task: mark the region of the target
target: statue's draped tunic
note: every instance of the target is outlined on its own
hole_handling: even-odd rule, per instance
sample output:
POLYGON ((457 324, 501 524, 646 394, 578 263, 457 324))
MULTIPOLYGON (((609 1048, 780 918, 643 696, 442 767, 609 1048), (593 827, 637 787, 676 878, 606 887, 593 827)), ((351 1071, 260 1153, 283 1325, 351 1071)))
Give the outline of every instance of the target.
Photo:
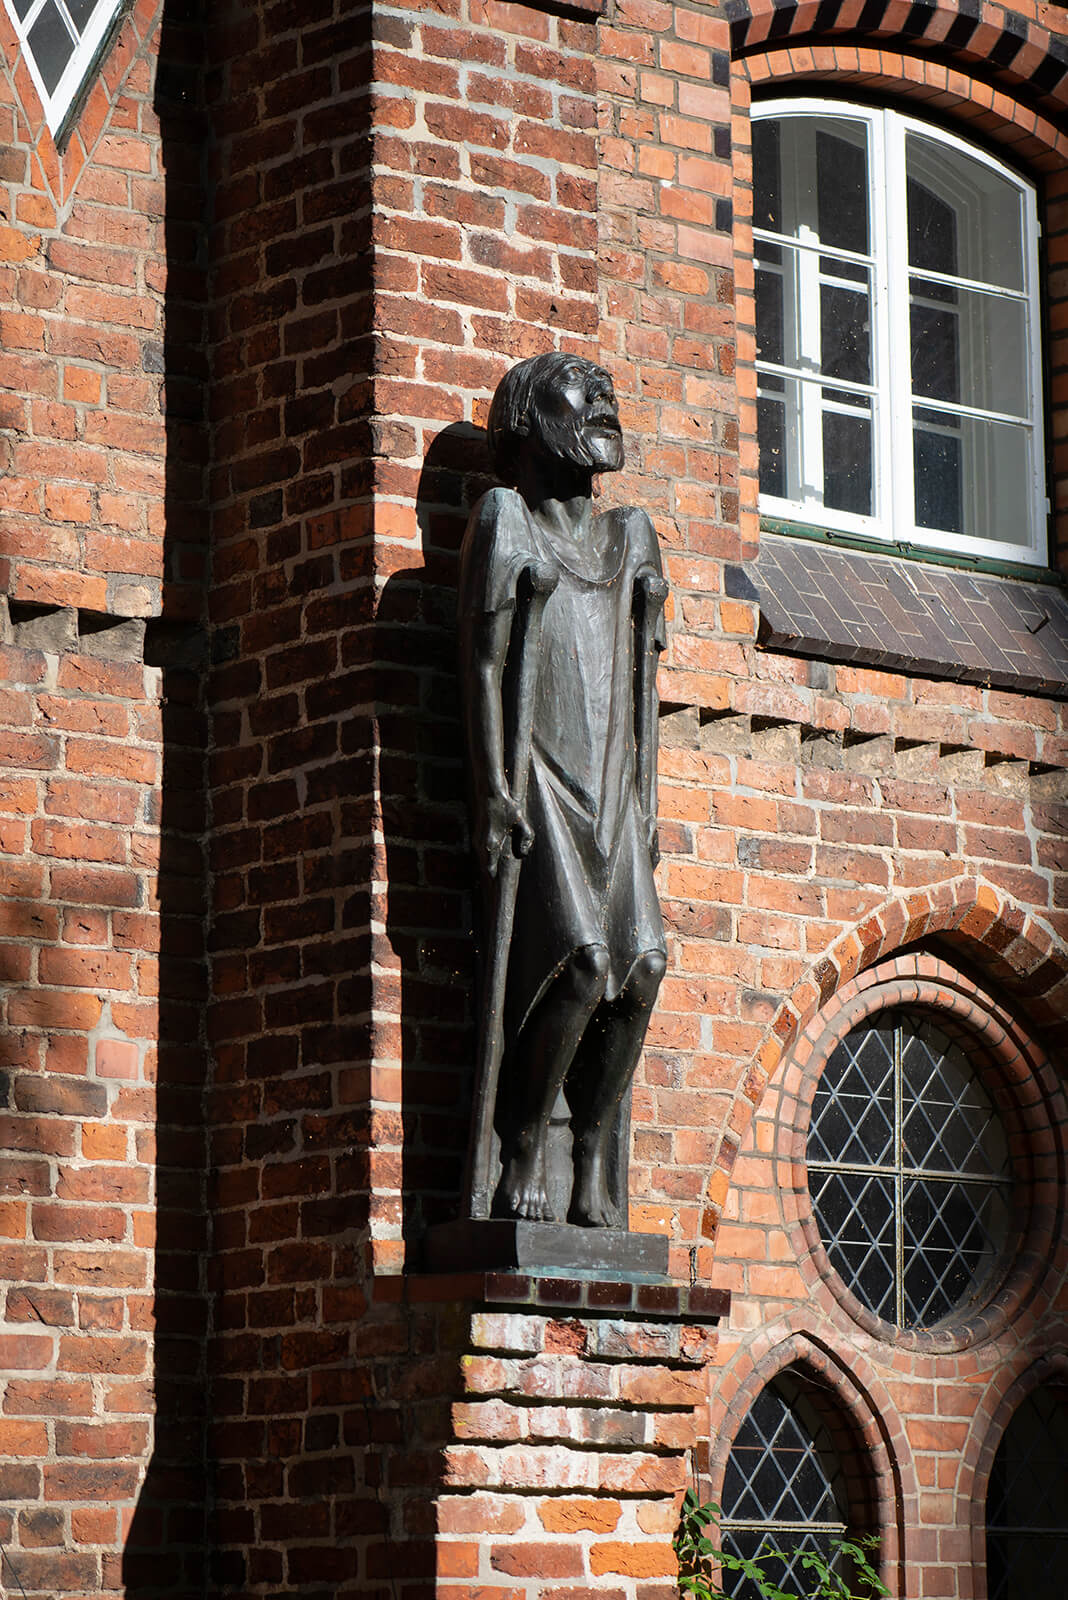
MULTIPOLYGON (((649 854, 648 820, 642 815, 635 782, 634 588, 639 574, 661 575, 656 535, 644 512, 612 510, 596 518, 588 545, 555 540, 535 524, 518 492, 498 488, 485 496, 475 512, 461 559, 459 604, 463 637, 474 638, 481 620, 515 608, 519 573, 534 561, 549 563, 559 574, 559 583, 546 603, 542 622, 526 809, 535 840, 520 872, 505 1010, 505 1037, 512 1039, 556 972, 576 949, 588 945, 605 945, 611 963, 605 999, 617 997, 638 954, 667 950, 649 854)), ((486 781, 483 763, 472 762, 474 784, 486 781)), ((506 757, 512 732, 506 715, 506 757)))

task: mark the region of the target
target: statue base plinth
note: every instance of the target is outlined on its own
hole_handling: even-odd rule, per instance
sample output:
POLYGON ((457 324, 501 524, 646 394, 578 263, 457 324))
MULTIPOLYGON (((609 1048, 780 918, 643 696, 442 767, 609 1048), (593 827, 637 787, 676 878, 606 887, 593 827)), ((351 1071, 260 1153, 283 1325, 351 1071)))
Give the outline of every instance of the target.
POLYGON ((603 1277, 625 1282, 657 1282, 668 1277, 669 1242, 664 1236, 635 1233, 620 1229, 588 1228, 562 1223, 490 1218, 460 1220, 431 1227, 425 1236, 424 1267, 431 1272, 484 1271, 517 1271, 537 1276, 603 1277))

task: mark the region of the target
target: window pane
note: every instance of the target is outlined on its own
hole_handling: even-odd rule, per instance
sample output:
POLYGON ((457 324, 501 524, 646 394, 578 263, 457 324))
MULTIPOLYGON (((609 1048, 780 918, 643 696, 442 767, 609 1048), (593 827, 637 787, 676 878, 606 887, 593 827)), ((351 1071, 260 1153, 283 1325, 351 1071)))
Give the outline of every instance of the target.
MULTIPOLYGON (((810 1579, 800 1564, 801 1552, 817 1549, 830 1557, 832 1539, 846 1533, 847 1495, 842 1467, 825 1418, 824 1402, 814 1403, 814 1393, 790 1370, 779 1375, 759 1394, 741 1424, 732 1447, 722 1493, 722 1543, 725 1550, 752 1558, 767 1547, 782 1552, 788 1560, 770 1559, 764 1569, 768 1580, 782 1585, 794 1573, 805 1592, 810 1579)), ((739 1575, 723 1572, 724 1588, 736 1600, 744 1600, 755 1592, 751 1584, 739 1575)))
POLYGON ((28 44, 47 90, 51 94, 55 89, 74 51, 74 42, 53 0, 48 1, 28 34, 28 44))
POLYGON ((1058 1385, 1041 1386, 1035 1389, 1018 1406, 1004 1434, 996 1456, 989 1483, 987 1507, 987 1526, 1022 1528, 1027 1527, 1068 1528, 1068 1389, 1058 1385))
POLYGON ((854 416, 839 412, 825 411, 823 419, 824 486, 824 504, 829 508, 866 516, 873 513, 872 435, 870 417, 854 416))
POLYGON ((762 494, 785 498, 788 492, 786 465, 786 431, 785 408, 784 401, 763 394, 758 400, 759 485, 762 494))
POLYGON ((101 0, 66 0, 67 9, 74 23, 80 34, 84 33, 94 12, 101 0))
POLYGON ((1004 1131, 984 1086, 971 1069, 964 1054, 940 1029, 931 1025, 910 1026, 902 1025, 903 1165, 997 1177, 1008 1173, 1008 1150, 1004 1131))
POLYGON ((831 1263, 853 1293, 877 1315, 892 1323, 896 1321, 895 1288, 896 1237, 895 1220, 895 1183, 891 1177, 844 1172, 810 1172, 810 1187, 817 1224, 831 1263))
POLYGON ((938 1322, 963 1301, 973 1285, 984 1281, 994 1264, 1008 1231, 1008 1214, 1004 1196, 998 1188, 986 1185, 930 1180, 905 1184, 903 1202, 904 1324, 914 1326, 938 1322))
POLYGON ((914 409, 915 510, 917 526, 1031 547, 1033 512, 1030 430, 1021 426, 960 416, 952 411, 937 412, 914 409))
POLYGON ((866 291, 822 282, 820 292, 821 366, 823 375, 847 381, 868 384, 871 380, 871 344, 870 339, 871 313, 869 296, 866 291))
POLYGON ((817 239, 828 247, 867 255, 869 248, 869 192, 866 123, 835 117, 789 116, 771 121, 758 120, 754 125, 754 226, 798 238, 817 239))
POLYGON ((833 1051, 816 1086, 806 1150, 809 1186, 815 1219, 830 1262, 850 1290, 876 1315, 904 1327, 939 1322, 987 1282, 1009 1235, 1011 1183, 1006 1135, 990 1096, 972 1068, 963 1050, 930 1016, 889 1009, 851 1030, 833 1051))
POLYGON ((1028 342, 1025 306, 1021 302, 978 291, 954 290, 915 277, 911 278, 912 364, 913 393, 918 397, 960 402, 967 406, 1025 417, 1028 411, 1028 342), (941 296, 952 293, 953 305, 934 297, 939 290, 941 296))
POLYGON ((883 1018, 867 1028, 855 1029, 834 1050, 820 1078, 814 1098, 807 1152, 809 1161, 829 1161, 846 1164, 888 1165, 892 1162, 895 1118, 894 1027, 883 1018))
POLYGON ((909 264, 922 270, 950 272, 961 277, 1022 291, 1025 282, 1023 253, 1024 227, 1023 197, 1016 183, 954 147, 909 131, 906 140, 906 161, 908 176, 909 264))
POLYGON ((961 443, 958 431, 950 426, 952 419, 917 410, 914 414, 914 455, 915 513, 917 526, 955 533, 963 533, 963 488, 961 476, 961 443))
POLYGON ((758 245, 755 280, 757 344, 758 359, 780 365, 785 363, 785 319, 783 274, 779 267, 784 253, 781 248, 762 242, 758 245), (774 261, 766 260, 767 254, 774 252, 774 261))
POLYGON ((821 243, 866 255, 869 249, 867 151, 867 130, 865 125, 833 122, 820 127, 816 138, 817 158, 818 233, 821 243))
POLYGON ((759 119, 752 124, 753 154, 754 226, 776 232, 783 232, 781 196, 782 183, 780 150, 781 136, 779 119, 759 119))
MULTIPOLYGON (((739 1556, 754 1559, 762 1549, 774 1548, 787 1556, 785 1560, 771 1559, 762 1565, 766 1577, 789 1593, 805 1594, 813 1578, 802 1566, 802 1553, 815 1550, 830 1561, 832 1534, 809 1530, 803 1531, 791 1530, 777 1537, 768 1530, 725 1529, 722 1536, 723 1548, 739 1556)), ((741 1575, 723 1573, 723 1586, 733 1600, 759 1600, 759 1589, 741 1575)), ((840 1556, 833 1564, 837 1571, 844 1565, 840 1556)))

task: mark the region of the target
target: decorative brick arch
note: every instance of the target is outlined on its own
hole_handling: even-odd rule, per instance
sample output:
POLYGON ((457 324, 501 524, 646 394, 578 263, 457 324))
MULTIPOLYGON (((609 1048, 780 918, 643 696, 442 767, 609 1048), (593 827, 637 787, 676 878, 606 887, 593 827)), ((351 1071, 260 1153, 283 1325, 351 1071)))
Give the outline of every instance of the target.
POLYGON ((1024 1341, 1047 1303, 1051 1284, 1060 1277, 1065 1165, 1057 1129, 1068 1126, 1068 1104, 1061 1079, 1028 1029, 976 980, 939 955, 914 949, 881 959, 844 983, 817 1013, 782 1063, 758 1115, 774 1123, 776 1182, 796 1259, 813 1298, 833 1301, 848 1318, 878 1340, 936 1356, 1001 1338, 1024 1341), (826 1063, 847 1034, 867 1019, 897 1007, 929 1015, 969 1058, 994 1102, 1019 1161, 1014 1188, 1015 1235, 1000 1272, 986 1286, 987 1296, 935 1329, 899 1331, 872 1312, 841 1279, 829 1258, 811 1203, 805 1159, 813 1094, 826 1063))
POLYGON ((1050 1382, 1068 1386, 1068 1347, 1045 1352, 1037 1361, 1010 1366, 988 1390, 973 1417, 966 1445, 962 1452, 956 1490, 959 1505, 968 1509, 967 1524, 970 1528, 972 1571, 981 1577, 974 1600, 986 1600, 985 1508, 993 1463, 1006 1429, 1020 1403, 1039 1386, 1050 1382))
POLYGON ((755 1110, 788 1051, 815 1016, 844 985, 883 958, 917 942, 935 937, 965 954, 1009 995, 1026 1000, 1030 1021, 1038 1027, 1049 1027, 1068 1016, 1068 956, 1048 925, 1030 908, 1019 906, 994 887, 974 878, 963 877, 887 902, 823 953, 779 1008, 762 1041, 739 1094, 730 1130, 722 1141, 706 1191, 701 1233, 707 1238, 714 1237, 734 1162, 755 1110))
MULTIPOLYGON (((965 5, 945 0, 906 8, 884 0, 729 0, 732 48, 738 58, 818 40, 821 44, 838 36, 886 42, 937 67, 941 56, 1002 82, 1029 99, 1055 109, 1068 102, 1068 62, 1047 29, 1030 17, 989 4, 981 4, 973 16, 965 5)), ((870 54, 847 46, 842 57, 870 54)), ((804 59, 796 64, 804 70, 804 59)))
MULTIPOLYGON (((893 95, 896 99, 917 102, 917 110, 928 108, 966 126, 961 131, 982 134, 1005 148, 1005 153, 1042 172, 1061 170, 1068 155, 1068 137, 1052 121, 1012 93, 974 78, 965 69, 884 47, 815 42, 765 50, 744 62, 752 89, 789 82, 792 88, 807 82, 817 85, 832 82, 840 89, 893 95)), ((1066 86, 1063 101, 1051 109, 1062 116, 1068 97, 1066 86)))
POLYGON ((794 1366, 822 1387, 832 1389, 838 1412, 851 1431, 853 1452, 863 1452, 871 1496, 870 1512, 882 1539, 881 1552, 887 1571, 896 1575, 896 1592, 902 1594, 908 1530, 919 1526, 919 1487, 905 1429, 889 1390, 878 1371, 862 1353, 839 1338, 836 1330, 821 1324, 817 1332, 805 1310, 799 1309, 771 1323, 743 1347, 717 1378, 710 1397, 708 1458, 701 1463, 704 1492, 719 1503, 728 1459, 738 1425, 762 1389, 780 1373, 794 1366))

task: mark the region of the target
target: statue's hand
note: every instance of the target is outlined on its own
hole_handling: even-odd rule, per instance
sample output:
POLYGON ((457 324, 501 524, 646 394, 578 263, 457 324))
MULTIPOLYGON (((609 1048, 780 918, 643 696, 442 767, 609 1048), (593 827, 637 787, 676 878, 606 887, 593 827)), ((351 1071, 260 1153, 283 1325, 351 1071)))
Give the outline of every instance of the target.
POLYGON ((646 818, 646 840, 651 864, 655 868, 659 862, 660 854, 658 831, 658 820, 656 814, 646 818))
POLYGON ((484 863, 491 877, 496 877, 502 855, 510 840, 514 854, 521 857, 528 854, 534 841, 533 831, 524 812, 506 790, 488 795, 483 836, 484 863))

